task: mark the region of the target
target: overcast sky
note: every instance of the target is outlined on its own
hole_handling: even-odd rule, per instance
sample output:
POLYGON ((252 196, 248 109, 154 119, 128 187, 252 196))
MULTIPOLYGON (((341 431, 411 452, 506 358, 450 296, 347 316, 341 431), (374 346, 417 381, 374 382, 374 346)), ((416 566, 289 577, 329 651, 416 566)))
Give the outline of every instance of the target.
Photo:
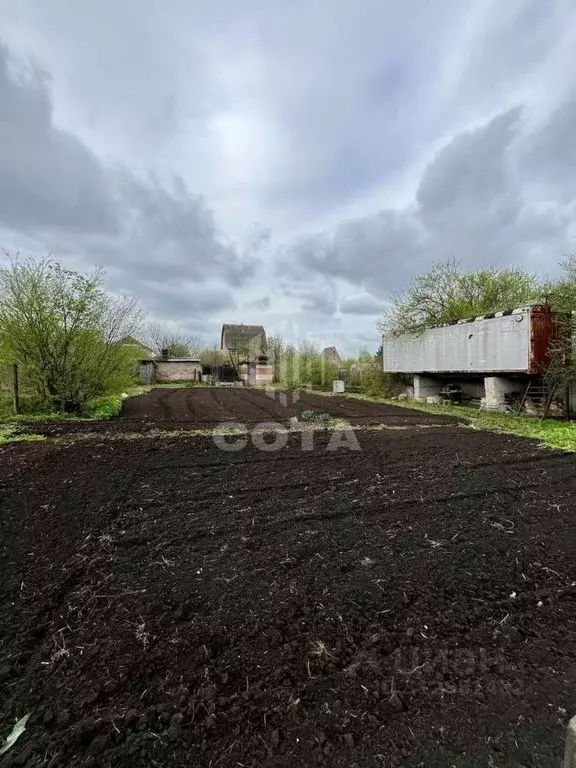
POLYGON ((451 252, 467 266, 517 264, 552 275, 560 258, 576 249, 576 5, 573 0, 406 0, 397 3, 378 0, 244 0, 0 0, 0 246, 34 256, 49 253, 75 268, 105 265, 110 289, 138 295, 150 315, 218 343, 221 322, 263 323, 268 331, 337 346, 342 353, 354 354, 360 346, 377 347, 376 319, 389 298, 437 258, 451 252))

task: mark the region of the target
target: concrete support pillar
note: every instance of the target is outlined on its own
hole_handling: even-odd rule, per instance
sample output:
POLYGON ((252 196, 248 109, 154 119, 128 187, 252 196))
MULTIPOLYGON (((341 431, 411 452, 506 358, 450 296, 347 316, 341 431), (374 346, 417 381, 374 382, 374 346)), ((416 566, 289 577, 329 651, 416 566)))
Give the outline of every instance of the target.
POLYGON ((438 396, 442 388, 442 383, 435 379, 419 375, 414 375, 414 399, 424 401, 429 397, 438 396))
POLYGON ((485 394, 485 406, 486 410, 505 411, 506 407, 505 395, 511 393, 520 391, 522 387, 520 382, 512 381, 504 377, 493 376, 484 378, 485 394))
POLYGON ((573 717, 570 721, 568 727, 565 747, 564 768, 576 768, 576 717, 573 717))

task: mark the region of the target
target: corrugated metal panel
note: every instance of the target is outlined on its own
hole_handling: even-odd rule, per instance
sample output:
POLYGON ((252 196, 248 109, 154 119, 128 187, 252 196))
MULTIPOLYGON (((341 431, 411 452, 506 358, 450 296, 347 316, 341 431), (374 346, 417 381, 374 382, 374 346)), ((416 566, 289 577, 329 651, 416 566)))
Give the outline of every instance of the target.
POLYGON ((383 355, 384 371, 412 373, 457 372, 486 373, 495 372, 528 372, 530 368, 530 349, 531 343, 530 308, 516 310, 513 314, 487 319, 478 319, 468 322, 427 329, 419 336, 407 334, 399 337, 383 337, 383 355))

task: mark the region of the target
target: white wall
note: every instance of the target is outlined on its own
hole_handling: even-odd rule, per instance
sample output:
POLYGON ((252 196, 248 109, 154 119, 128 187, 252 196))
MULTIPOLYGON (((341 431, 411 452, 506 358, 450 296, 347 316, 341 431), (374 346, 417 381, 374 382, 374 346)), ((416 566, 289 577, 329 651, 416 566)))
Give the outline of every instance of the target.
POLYGON ((383 367, 385 372, 427 373, 456 372, 495 372, 523 372, 529 370, 530 347, 530 309, 521 309, 510 315, 488 319, 481 319, 428 329, 418 335, 407 334, 397 337, 383 337, 383 367))
POLYGON ((200 363, 185 361, 172 361, 168 360, 162 361, 159 360, 155 362, 155 382, 188 381, 201 380, 202 366, 200 363))

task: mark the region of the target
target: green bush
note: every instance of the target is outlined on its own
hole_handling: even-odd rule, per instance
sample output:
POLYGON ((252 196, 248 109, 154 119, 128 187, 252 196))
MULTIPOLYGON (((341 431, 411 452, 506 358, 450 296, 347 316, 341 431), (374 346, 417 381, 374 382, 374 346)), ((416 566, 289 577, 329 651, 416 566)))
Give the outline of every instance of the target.
POLYGON ((312 387, 310 388, 328 388, 332 386, 332 381, 338 377, 338 367, 327 361, 322 356, 312 345, 302 344, 299 348, 289 347, 284 351, 279 367, 279 381, 282 386, 288 389, 312 387))
POLYGON ((384 375, 382 371, 376 368, 369 368, 363 372, 361 385, 363 394, 373 397, 378 396, 384 396, 387 392, 384 375))
MULTIPOLYGON (((20 412, 23 414, 36 414, 46 412, 46 406, 42 399, 33 393, 25 389, 21 389, 19 398, 20 402, 20 412)), ((14 417, 13 402, 13 395, 11 390, 2 390, 0 393, 0 420, 6 420, 14 417)))
POLYGON ((391 397, 400 394, 410 382, 410 377, 402 374, 397 374, 385 373, 378 367, 368 368, 363 372, 361 389, 362 393, 370 397, 391 397))
POLYGON ((318 424, 328 424, 333 418, 329 413, 318 412, 310 410, 305 410, 300 415, 300 421, 313 423, 318 424))
POLYGON ((136 301, 128 297, 113 297, 103 290, 103 273, 98 270, 87 276, 66 269, 49 259, 38 262, 32 259, 21 262, 16 259, 0 270, 0 359, 4 364, 0 376, 0 388, 5 385, 12 361, 18 361, 22 395, 33 394, 41 403, 42 409, 80 414, 91 399, 124 391, 135 383, 135 353, 119 342, 138 327, 142 316, 136 301))
POLYGON ((104 420, 114 418, 119 414, 122 407, 123 399, 120 395, 114 395, 97 398, 89 403, 85 410, 85 414, 89 417, 95 419, 100 419, 104 420))

